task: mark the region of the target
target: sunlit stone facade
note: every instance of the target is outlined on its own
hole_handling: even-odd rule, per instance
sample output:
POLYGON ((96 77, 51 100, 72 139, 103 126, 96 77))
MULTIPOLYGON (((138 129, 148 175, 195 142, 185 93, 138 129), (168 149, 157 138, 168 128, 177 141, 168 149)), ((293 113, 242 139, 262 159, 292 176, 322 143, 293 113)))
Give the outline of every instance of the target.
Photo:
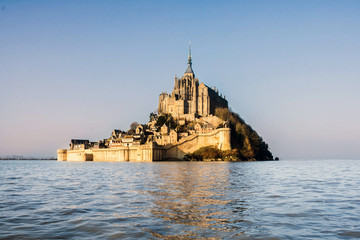
POLYGON ((159 102, 158 111, 159 115, 166 113, 170 113, 175 118, 184 118, 189 120, 193 120, 199 116, 207 116, 215 113, 215 109, 218 107, 227 108, 228 104, 227 100, 214 88, 213 89, 207 86, 196 78, 192 68, 191 54, 189 50, 188 66, 184 75, 180 79, 175 76, 173 92, 170 95, 165 92, 161 93, 159 97, 159 102))

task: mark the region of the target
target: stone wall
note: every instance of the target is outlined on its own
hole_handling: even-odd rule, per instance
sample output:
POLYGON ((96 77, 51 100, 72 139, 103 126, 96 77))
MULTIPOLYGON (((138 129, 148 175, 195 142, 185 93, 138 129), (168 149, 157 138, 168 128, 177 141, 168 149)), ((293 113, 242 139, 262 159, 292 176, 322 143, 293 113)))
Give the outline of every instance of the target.
POLYGON ((67 149, 58 149, 57 152, 57 160, 60 161, 67 161, 67 149))
POLYGON ((181 140, 176 144, 168 146, 165 151, 164 159, 176 159, 178 160, 183 159, 186 154, 191 153, 203 147, 209 146, 213 146, 223 151, 231 149, 231 133, 230 128, 221 128, 213 131, 213 132, 205 134, 198 134, 192 135, 186 138, 181 140))
POLYGON ((118 161, 123 162, 128 161, 137 162, 135 161, 142 162, 149 162, 153 161, 153 151, 152 147, 149 147, 142 146, 138 147, 125 147, 109 149, 96 149, 92 150, 93 156, 93 161, 118 161))
POLYGON ((201 117, 197 119, 197 121, 204 124, 209 123, 214 126, 218 126, 223 123, 226 121, 224 121, 218 117, 213 115, 208 115, 210 116, 201 117))
MULTIPOLYGON (((62 160, 65 161, 92 161, 93 159, 92 153, 91 150, 68 150, 67 153, 66 160, 62 160)), ((60 160, 59 159, 59 152, 58 154, 58 161, 62 161, 60 160)))
POLYGON ((195 134, 182 139, 175 144, 170 144, 164 147, 156 146, 151 143, 135 147, 124 147, 114 148, 98 149, 72 150, 60 149, 57 151, 58 157, 58 161, 107 161, 128 162, 126 161, 135 162, 146 162, 166 160, 182 160, 186 154, 191 153, 202 147, 209 146, 213 146, 221 150, 230 150, 231 148, 230 128, 221 128, 205 134, 195 134))
POLYGON ((96 149, 76 150, 72 150, 60 149, 57 151, 58 157, 58 161, 113 161, 124 162, 128 161, 135 162, 150 162, 156 160, 162 160, 163 156, 163 149, 154 147, 153 144, 146 145, 137 147, 122 147, 116 148, 96 149))

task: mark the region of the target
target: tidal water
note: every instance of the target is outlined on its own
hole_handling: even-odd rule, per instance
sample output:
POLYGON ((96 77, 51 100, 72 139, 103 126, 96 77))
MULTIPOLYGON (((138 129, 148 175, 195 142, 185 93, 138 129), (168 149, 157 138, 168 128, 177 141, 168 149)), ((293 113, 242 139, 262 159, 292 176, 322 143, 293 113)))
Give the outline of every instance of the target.
POLYGON ((24 161, 0 161, 0 239, 349 239, 360 238, 360 160, 320 160, 314 161, 242 162, 235 163, 175 162, 133 163, 90 162, 24 161))

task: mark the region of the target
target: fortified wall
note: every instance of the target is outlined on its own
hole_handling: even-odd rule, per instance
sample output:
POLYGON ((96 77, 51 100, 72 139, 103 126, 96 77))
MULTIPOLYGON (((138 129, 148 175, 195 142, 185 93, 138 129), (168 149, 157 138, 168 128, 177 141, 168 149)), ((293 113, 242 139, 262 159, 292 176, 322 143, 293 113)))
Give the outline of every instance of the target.
POLYGON ((231 135, 230 128, 220 128, 222 129, 217 129, 212 132, 203 134, 197 134, 190 136, 186 139, 184 139, 173 145, 169 145, 165 147, 165 151, 164 158, 168 160, 173 160, 183 159, 186 154, 192 153, 201 148, 201 147, 212 146, 224 151, 231 150, 231 141, 230 143, 231 135))
POLYGON ((182 160, 184 156, 206 146, 214 146, 223 151, 231 149, 230 134, 230 128, 220 128, 209 133, 201 134, 196 134, 189 136, 174 144, 170 144, 163 146, 157 146, 153 143, 148 145, 135 147, 122 147, 114 148, 94 149, 72 150, 60 149, 57 151, 58 161, 98 161, 139 162, 165 161, 168 160, 182 160))
POLYGON ((58 157, 58 161, 115 161, 124 162, 128 161, 135 162, 149 162, 158 160, 162 160, 163 156, 163 150, 150 145, 151 146, 131 147, 108 148, 100 149, 95 149, 73 150, 60 149, 57 151, 58 157))

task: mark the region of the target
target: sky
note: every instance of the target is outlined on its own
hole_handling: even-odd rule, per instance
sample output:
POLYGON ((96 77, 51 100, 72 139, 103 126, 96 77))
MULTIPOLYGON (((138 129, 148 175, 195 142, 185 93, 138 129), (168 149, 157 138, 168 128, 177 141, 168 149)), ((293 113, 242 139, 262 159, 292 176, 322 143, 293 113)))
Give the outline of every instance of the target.
POLYGON ((57 148, 67 148, 71 138, 89 139, 95 141, 109 137, 113 129, 127 130, 132 122, 147 123, 150 112, 157 109, 159 94, 164 91, 171 92, 175 75, 182 76, 187 66, 188 44, 191 40, 193 67, 196 77, 210 87, 216 86, 229 102, 229 106, 259 133, 268 144, 273 154, 281 159, 360 159, 360 1, 343 0, 335 1, 280 1, 273 0, 259 1, 41 1, 0 0, 0 156, 17 155, 44 157, 55 157, 57 148))

